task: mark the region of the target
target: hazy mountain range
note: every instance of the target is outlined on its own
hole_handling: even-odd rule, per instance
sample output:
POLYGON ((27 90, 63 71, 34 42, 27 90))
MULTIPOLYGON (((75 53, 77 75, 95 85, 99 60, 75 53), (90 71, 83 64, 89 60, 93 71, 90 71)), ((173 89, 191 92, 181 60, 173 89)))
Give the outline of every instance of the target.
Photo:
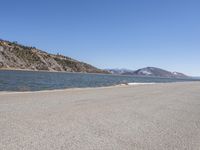
POLYGON ((136 70, 132 71, 134 70, 122 69, 105 69, 108 71, 113 74, 125 75, 142 76, 160 77, 175 78, 184 78, 188 77, 188 76, 182 73, 176 72, 172 72, 158 68, 154 67, 147 67, 145 68, 144 68, 136 70))

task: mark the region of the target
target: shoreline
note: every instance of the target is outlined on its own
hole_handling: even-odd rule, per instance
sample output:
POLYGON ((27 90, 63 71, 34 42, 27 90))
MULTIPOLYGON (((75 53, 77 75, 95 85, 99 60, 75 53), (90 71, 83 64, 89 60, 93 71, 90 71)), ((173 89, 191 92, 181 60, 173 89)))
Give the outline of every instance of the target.
POLYGON ((186 82, 174 82, 158 83, 133 83, 121 84, 108 86, 96 87, 86 87, 76 88, 78 87, 72 88, 56 89, 47 90, 31 91, 0 91, 0 95, 11 94, 15 94, 32 93, 49 93, 62 92, 79 91, 93 90, 104 89, 121 88, 135 87, 139 87, 143 86, 143 87, 147 86, 158 85, 176 84, 193 83, 200 83, 200 81, 188 81, 186 82))
MULTIPOLYGON (((22 93, 35 93, 46 92, 44 93, 49 92, 57 92, 64 91, 62 92, 67 91, 73 91, 86 90, 101 89, 117 88, 123 87, 138 86, 152 85, 155 84, 163 84, 161 83, 128 83, 126 84, 121 84, 108 86, 94 87, 86 87, 76 88, 78 87, 71 88, 57 89, 47 90, 31 91, 0 91, 0 95, 3 94, 22 93)), ((172 83, 174 83, 173 81, 172 83)))

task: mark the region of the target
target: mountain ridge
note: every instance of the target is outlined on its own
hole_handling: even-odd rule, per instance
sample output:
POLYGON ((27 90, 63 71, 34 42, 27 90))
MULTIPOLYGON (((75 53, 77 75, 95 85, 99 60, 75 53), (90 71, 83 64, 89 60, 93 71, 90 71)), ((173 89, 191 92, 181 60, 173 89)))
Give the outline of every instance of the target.
POLYGON ((125 69, 99 69, 91 65, 74 59, 63 55, 57 54, 51 54, 41 50, 34 47, 26 46, 19 44, 16 42, 12 42, 0 39, 0 69, 17 70, 49 71, 68 72, 73 72, 92 73, 96 73, 113 74, 122 75, 143 76, 158 77, 181 78, 187 78, 188 76, 182 73, 176 72, 171 72, 160 68, 152 67, 148 67, 139 69, 134 71, 135 70, 125 69))
POLYGON ((176 72, 171 72, 160 68, 154 67, 144 67, 146 68, 137 69, 137 70, 121 69, 108 69, 106 70, 113 74, 125 75, 140 76, 157 77, 175 78, 186 78, 190 77, 182 73, 176 72))
POLYGON ((51 54, 33 47, 26 46, 19 44, 16 42, 12 42, 0 39, 0 69, 19 70, 23 70, 44 71, 52 71, 73 72, 94 73, 104 73, 108 74, 109 72, 97 68, 91 65, 84 62, 79 61, 63 55, 57 54, 51 54))

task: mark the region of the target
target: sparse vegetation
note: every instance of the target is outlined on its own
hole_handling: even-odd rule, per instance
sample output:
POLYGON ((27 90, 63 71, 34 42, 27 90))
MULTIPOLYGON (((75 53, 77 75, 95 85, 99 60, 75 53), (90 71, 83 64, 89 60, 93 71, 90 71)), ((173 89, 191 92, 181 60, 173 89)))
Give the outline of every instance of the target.
POLYGON ((13 42, 6 41, 4 40, 0 40, 0 44, 4 49, 4 51, 0 53, 0 57, 7 61, 0 63, 0 68, 2 65, 17 69, 46 70, 66 71, 69 72, 80 72, 101 73, 108 73, 85 63, 77 61, 69 57, 64 56, 58 53, 56 54, 58 55, 49 54, 40 50, 38 50, 34 47, 25 46, 15 41, 13 42))
POLYGON ((13 49, 13 51, 17 57, 18 57, 24 60, 24 61, 28 61, 30 63, 41 63, 41 61, 39 57, 38 58, 37 54, 28 49, 21 49, 17 47, 13 49))
POLYGON ((68 68, 70 68, 75 71, 76 71, 80 70, 78 69, 75 62, 71 61, 66 59, 54 58, 57 63, 61 65, 62 65, 62 66, 66 72, 68 68))

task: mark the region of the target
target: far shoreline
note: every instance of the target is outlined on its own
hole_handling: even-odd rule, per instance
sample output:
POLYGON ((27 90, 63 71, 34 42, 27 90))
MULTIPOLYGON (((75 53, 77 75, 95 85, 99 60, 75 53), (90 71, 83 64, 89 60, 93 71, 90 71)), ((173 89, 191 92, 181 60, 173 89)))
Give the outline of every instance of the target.
POLYGON ((82 72, 72 72, 62 71, 58 71, 54 70, 56 71, 46 70, 36 70, 26 69, 22 69, 8 68, 1 68, 0 71, 20 71, 24 72, 22 71, 27 72, 37 72, 52 73, 78 73, 82 74, 80 73, 85 74, 98 74, 103 75, 101 74, 106 75, 114 75, 110 73, 111 74, 101 73, 96 73, 82 72))
MULTIPOLYGON (((29 72, 36 72, 51 73, 68 73, 75 74, 73 73, 84 74, 89 74, 104 75, 118 76, 127 77, 143 78, 153 78, 168 79, 178 79, 182 80, 189 79, 193 79, 195 80, 196 78, 191 77, 187 78, 173 78, 167 77, 151 76, 145 76, 129 75, 115 74, 109 73, 105 74, 107 73, 98 73, 82 72, 75 72, 59 71, 55 71, 57 70, 53 71, 49 70, 50 71, 46 70, 39 70, 23 69, 7 68, 0 68, 0 71, 14 71, 29 72)), ((196 79, 198 80, 198 78, 196 79)))

